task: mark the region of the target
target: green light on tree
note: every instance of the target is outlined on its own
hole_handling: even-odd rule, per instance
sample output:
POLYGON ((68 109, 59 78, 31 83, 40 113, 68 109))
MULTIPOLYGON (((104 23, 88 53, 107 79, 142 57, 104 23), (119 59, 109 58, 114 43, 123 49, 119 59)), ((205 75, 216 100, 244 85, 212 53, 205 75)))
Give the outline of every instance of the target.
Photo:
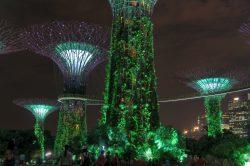
MULTIPOLYGON (((222 124, 221 118, 222 114, 221 107, 221 102, 224 97, 224 95, 217 95, 213 96, 205 97, 204 102, 205 107, 206 111, 206 115, 208 130, 208 136, 212 136, 215 137, 217 134, 222 133, 221 122, 222 124)), ((231 89, 235 82, 235 80, 229 78, 223 77, 217 77, 213 78, 207 78, 196 80, 192 82, 192 87, 193 87, 203 95, 207 95, 226 91, 231 89)))
MULTIPOLYGON (((109 0, 113 14, 111 44, 109 52, 109 61, 107 67, 107 75, 104 96, 104 104, 102 110, 102 115, 100 125, 105 125, 113 133, 119 131, 125 134, 124 140, 119 140, 123 142, 124 152, 129 151, 132 158, 139 158, 142 154, 146 154, 147 150, 152 149, 149 143, 147 148, 143 147, 142 144, 148 144, 145 141, 148 133, 157 129, 159 126, 158 105, 156 91, 156 79, 154 63, 153 32, 153 24, 151 20, 151 16, 156 0, 109 0)), ((110 134, 109 139, 110 147, 114 144, 112 141, 116 142, 115 134, 110 134)))
POLYGON ((28 110, 35 116, 36 120, 34 128, 34 132, 37 139, 39 143, 41 152, 41 157, 43 161, 45 157, 45 149, 44 142, 45 144, 44 131, 44 121, 47 116, 58 108, 57 104, 56 102, 43 99, 27 99, 29 100, 22 99, 18 99, 20 100, 15 100, 14 103, 28 110))
POLYGON ((54 109, 54 106, 48 105, 43 105, 36 104, 32 105, 26 105, 25 108, 32 112, 35 117, 40 121, 44 121, 44 120, 50 112, 50 111, 54 109))
MULTIPOLYGON (((76 145, 81 147, 82 146, 86 144, 86 138, 87 130, 86 125, 87 127, 86 120, 86 110, 83 110, 85 104, 83 101, 75 100, 67 100, 63 102, 62 103, 61 110, 59 113, 59 118, 58 122, 57 135, 54 148, 55 156, 60 156, 66 144, 72 145, 72 147, 76 145)), ((74 150, 76 149, 71 149, 74 150)))
POLYGON ((226 91, 232 88, 232 84, 234 81, 228 78, 205 78, 207 79, 203 79, 197 80, 193 82, 196 86, 198 91, 205 95, 208 94, 221 92, 226 91))
POLYGON ((93 55, 99 55, 96 53, 98 50, 98 48, 89 44, 74 42, 65 42, 67 43, 58 44, 55 49, 57 54, 66 62, 65 65, 66 69, 72 77, 81 77, 86 67, 89 63, 93 57, 93 55))

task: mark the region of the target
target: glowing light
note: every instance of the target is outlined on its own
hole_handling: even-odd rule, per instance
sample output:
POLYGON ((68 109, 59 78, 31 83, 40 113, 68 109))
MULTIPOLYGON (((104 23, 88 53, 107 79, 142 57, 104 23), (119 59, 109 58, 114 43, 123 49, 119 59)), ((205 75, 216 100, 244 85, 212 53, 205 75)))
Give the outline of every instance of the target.
POLYGON ((245 166, 250 166, 250 162, 245 162, 245 166))
POLYGON ((93 53, 91 53, 91 49, 92 51, 95 47, 88 44, 73 42, 68 42, 61 44, 57 45, 56 50, 56 51, 63 60, 63 63, 64 61, 68 72, 73 76, 80 76, 85 69, 85 68, 91 60, 93 57, 93 53))
POLYGON ((152 160, 153 159, 153 155, 151 149, 149 147, 145 153, 145 157, 146 155, 147 160, 152 160))
POLYGON ((199 129, 198 125, 197 127, 196 125, 193 129, 194 131, 198 131, 199 129))
POLYGON ((184 134, 186 134, 184 135, 188 134, 188 130, 184 130, 183 133, 184 134))
POLYGON ((228 78, 205 78, 207 79, 203 79, 197 80, 193 82, 195 85, 196 89, 202 93, 203 94, 215 93, 224 91, 229 90, 232 86, 233 82, 234 81, 228 78))
MULTIPOLYGON (((250 166, 250 157, 249 153, 244 154, 243 157, 245 161, 245 166, 250 166)), ((246 148, 245 146, 247 153, 249 151, 249 144, 246 148)))
POLYGON ((232 100, 236 101, 239 101, 239 97, 236 97, 232 100))
POLYGON ((54 109, 54 106, 48 105, 43 105, 37 104, 39 105, 26 105, 25 108, 26 108, 32 112, 36 118, 41 119, 39 120, 44 120, 50 111, 50 110, 54 109))
POLYGON ((49 151, 44 155, 47 157, 48 157, 52 156, 52 152, 50 151, 49 151))

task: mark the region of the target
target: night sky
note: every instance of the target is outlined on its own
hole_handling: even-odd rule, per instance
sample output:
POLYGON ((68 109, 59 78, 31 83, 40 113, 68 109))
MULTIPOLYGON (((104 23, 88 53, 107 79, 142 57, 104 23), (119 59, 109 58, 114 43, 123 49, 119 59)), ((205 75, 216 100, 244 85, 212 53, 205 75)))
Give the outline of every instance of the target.
MULTIPOLYGON (((178 80, 176 76, 184 71, 191 71, 192 68, 217 68, 231 65, 250 68, 250 46, 246 45, 243 39, 238 32, 239 27, 243 21, 247 20, 250 9, 250 0, 159 0, 155 8, 153 18, 155 26, 154 32, 155 38, 155 61, 156 67, 159 99, 166 99, 184 96, 195 93, 195 91, 187 87, 178 80)), ((39 97, 56 98, 62 89, 62 78, 60 72, 55 64, 49 59, 28 51, 24 51, 0 56, 0 101, 1 105, 0 112, 0 128, 15 129, 27 129, 32 128, 35 120, 31 113, 13 104, 12 100, 18 98, 35 98, 39 97)), ((79 20, 111 27, 112 18, 111 11, 109 7, 108 0, 0 0, 0 19, 6 19, 15 24, 22 27, 54 20, 79 20)), ((172 125, 178 129, 189 128, 193 125, 198 116, 204 112, 202 100, 195 100, 176 103, 160 104, 160 116, 162 123, 172 125)), ((102 94, 104 86, 105 72, 105 64, 100 64, 91 74, 88 81, 87 94, 102 99, 102 94)), ((89 107, 87 114, 89 128, 96 126, 100 107, 89 107)), ((55 132, 56 128, 57 112, 50 115, 45 122, 45 128, 55 132)))

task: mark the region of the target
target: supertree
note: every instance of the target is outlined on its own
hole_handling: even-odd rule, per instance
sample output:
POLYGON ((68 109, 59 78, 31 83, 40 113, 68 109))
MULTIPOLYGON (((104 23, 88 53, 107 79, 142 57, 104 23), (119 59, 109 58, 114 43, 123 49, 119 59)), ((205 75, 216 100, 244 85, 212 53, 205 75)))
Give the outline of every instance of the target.
POLYGON ((13 25, 9 23, 5 20, 0 20, 0 54, 6 54, 6 53, 18 51, 23 49, 21 42, 20 29, 19 29, 13 25))
POLYGON ((46 117, 51 113, 59 108, 58 105, 57 101, 50 100, 46 99, 18 99, 13 101, 15 104, 28 110, 35 116, 36 120, 34 128, 34 132, 39 144, 40 144, 42 161, 43 159, 44 161, 45 153, 45 149, 44 142, 45 144, 44 131, 44 122, 46 117))
POLYGON ((104 125, 108 128, 109 140, 115 142, 123 140, 116 140, 116 135, 114 132, 123 131, 126 136, 124 142, 124 146, 128 147, 129 151, 134 153, 133 157, 138 158, 138 153, 146 153, 148 149, 140 150, 146 138, 144 137, 151 131, 156 130, 159 126, 158 105, 156 91, 156 80, 154 64, 153 31, 153 24, 151 18, 154 6, 157 0, 108 0, 112 9, 113 15, 112 27, 111 44, 109 52, 109 61, 107 67, 107 74, 104 97, 104 105, 102 109, 102 116, 100 121, 100 125, 104 125))
POLYGON ((230 91, 240 80, 241 82, 241 78, 240 74, 237 74, 232 71, 224 71, 224 69, 221 70, 213 70, 197 71, 199 72, 192 71, 191 74, 187 74, 185 80, 186 81, 188 86, 194 89, 200 93, 200 94, 205 96, 204 99, 204 104, 206 113, 207 127, 208 127, 207 132, 208 136, 214 137, 218 134, 222 133, 221 122, 222 111, 221 104, 222 99, 225 97, 225 94, 220 94, 220 93, 230 91))
POLYGON ((58 100, 62 103, 59 118, 57 135, 55 143, 55 153, 59 155, 65 144, 75 144, 74 141, 79 141, 81 145, 85 144, 87 128, 86 123, 86 114, 85 105, 92 101, 86 98, 85 99, 86 91, 86 79, 88 74, 92 69, 105 60, 106 47, 108 46, 108 32, 106 29, 96 25, 87 24, 83 22, 57 22, 59 21, 40 25, 34 25, 29 28, 23 33, 25 40, 24 40, 29 49, 37 53, 50 58, 58 65, 63 74, 64 82, 64 88, 63 95, 59 96, 58 100))

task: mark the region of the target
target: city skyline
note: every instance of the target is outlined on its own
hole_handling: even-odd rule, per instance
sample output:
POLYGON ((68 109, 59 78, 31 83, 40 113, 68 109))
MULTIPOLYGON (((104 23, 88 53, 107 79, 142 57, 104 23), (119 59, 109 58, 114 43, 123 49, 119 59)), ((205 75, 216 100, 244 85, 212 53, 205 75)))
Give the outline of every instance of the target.
MULTIPOLYGON (((191 69, 195 66, 203 68, 210 67, 218 67, 226 65, 246 66, 250 68, 247 63, 250 59, 250 48, 241 37, 237 30, 243 21, 247 20, 247 12, 249 4, 248 0, 237 1, 217 1, 213 0, 209 1, 202 0, 189 2, 185 1, 177 1, 171 0, 167 2, 163 0, 159 0, 154 10, 153 18, 155 26, 154 36, 156 69, 159 100, 179 97, 188 95, 195 94, 195 91, 186 87, 175 79, 176 73, 191 69)), ((48 59, 26 51, 0 56, 0 64, 2 80, 0 84, 2 107, 0 114, 0 128, 32 128, 33 117, 26 112, 11 103, 12 99, 22 97, 47 97, 56 99, 59 93, 62 89, 62 77, 56 65, 48 59)), ((5 1, 0 2, 1 19, 6 19, 20 26, 28 26, 37 23, 41 23, 53 20, 79 20, 111 27, 112 18, 110 9, 107 0, 89 0, 85 2, 75 1, 75 3, 56 0, 52 1, 46 0, 41 0, 21 2, 17 0, 11 2, 5 1)), ((197 116, 204 111, 202 99, 198 100, 175 103, 160 104, 160 117, 163 124, 173 125, 179 129, 190 128, 197 116)), ((103 87, 105 75, 105 64, 102 64, 89 75, 87 94, 103 99, 103 87)), ((87 113, 89 118, 88 123, 90 127, 96 126, 97 122, 95 118, 100 116, 99 111, 101 107, 89 107, 87 113)), ((45 128, 55 132, 57 116, 54 112, 47 120, 45 128)), ((227 97, 222 104, 226 105, 227 97)))

